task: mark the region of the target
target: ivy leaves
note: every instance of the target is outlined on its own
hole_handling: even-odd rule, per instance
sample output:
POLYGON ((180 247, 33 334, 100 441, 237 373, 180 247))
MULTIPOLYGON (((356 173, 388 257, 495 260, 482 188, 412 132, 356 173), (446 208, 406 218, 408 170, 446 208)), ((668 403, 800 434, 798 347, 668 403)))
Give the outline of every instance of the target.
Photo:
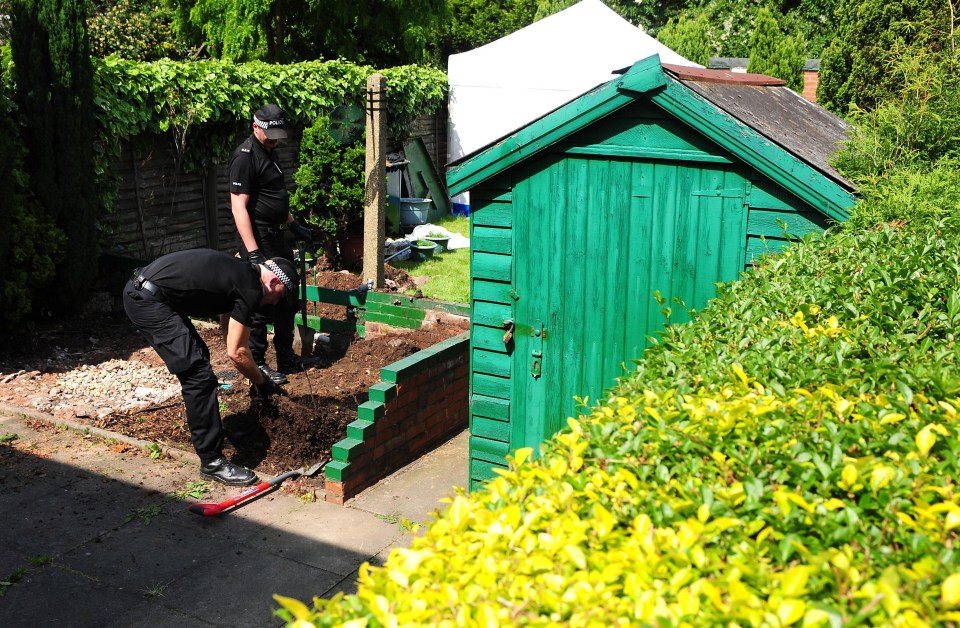
MULTIPOLYGON (((95 61, 95 102, 99 109, 101 143, 109 156, 118 156, 120 141, 145 133, 161 134, 176 131, 185 136, 184 152, 180 159, 187 170, 196 169, 225 159, 236 140, 236 135, 247 127, 253 111, 263 103, 278 103, 296 124, 305 126, 337 105, 347 102, 363 105, 367 77, 374 72, 373 68, 340 60, 305 62, 287 65, 275 65, 259 62, 240 64, 211 60, 180 62, 167 59, 147 63, 109 57, 95 61)), ((403 137, 414 117, 438 110, 444 103, 446 92, 446 74, 433 68, 414 66, 380 69, 387 79, 387 100, 390 130, 395 137, 403 137)))

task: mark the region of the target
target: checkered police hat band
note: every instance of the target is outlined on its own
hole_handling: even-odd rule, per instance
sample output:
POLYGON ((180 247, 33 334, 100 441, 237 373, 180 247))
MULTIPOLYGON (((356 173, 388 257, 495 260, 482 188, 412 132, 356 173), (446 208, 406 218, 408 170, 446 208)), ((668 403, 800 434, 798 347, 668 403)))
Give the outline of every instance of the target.
POLYGON ((271 127, 275 127, 284 128, 285 124, 283 119, 266 121, 262 120, 255 116, 254 116, 253 120, 254 124, 260 128, 265 130, 271 127))
POLYGON ((278 265, 271 260, 268 260, 265 264, 281 281, 288 291, 293 291, 295 287, 292 280, 284 273, 278 265))

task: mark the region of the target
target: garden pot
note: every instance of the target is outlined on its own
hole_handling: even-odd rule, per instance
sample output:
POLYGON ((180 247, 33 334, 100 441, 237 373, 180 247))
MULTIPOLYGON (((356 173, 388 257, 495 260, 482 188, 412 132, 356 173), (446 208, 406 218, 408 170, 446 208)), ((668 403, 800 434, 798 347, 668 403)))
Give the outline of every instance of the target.
POLYGON ((432 257, 436 249, 435 245, 431 243, 429 246, 419 246, 415 244, 411 244, 411 261, 423 261, 432 257))
POLYGON ((449 243, 449 237, 434 237, 428 236, 424 238, 424 239, 435 244, 437 247, 436 253, 442 253, 447 251, 448 241, 449 243))
POLYGON ((428 223, 430 209, 432 205, 432 200, 419 198, 402 198, 399 198, 399 217, 401 225, 419 225, 428 223))

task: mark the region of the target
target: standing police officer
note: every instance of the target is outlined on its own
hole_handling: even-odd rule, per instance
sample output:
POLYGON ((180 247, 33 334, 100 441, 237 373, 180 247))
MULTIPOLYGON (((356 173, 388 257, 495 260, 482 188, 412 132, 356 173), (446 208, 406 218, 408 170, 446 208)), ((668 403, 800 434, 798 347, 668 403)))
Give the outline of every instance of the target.
POLYGON ((163 360, 167 367, 180 381, 192 442, 201 462, 200 474, 203 478, 231 485, 250 485, 258 479, 255 473, 227 460, 222 453, 224 439, 217 397, 218 380, 211 367, 209 349, 188 317, 219 317, 229 356, 238 370, 252 382, 251 395, 285 394, 279 386, 258 369, 248 347, 252 322, 258 307, 281 302, 296 291, 293 264, 286 259, 276 258, 254 265, 222 252, 209 249, 192 249, 164 255, 145 267, 136 270, 124 288, 123 301, 128 317, 163 360))
MULTIPOLYGON (((290 229, 299 239, 310 241, 310 231, 290 214, 288 194, 282 169, 278 163, 275 150, 280 140, 288 138, 284 113, 277 105, 265 104, 255 112, 252 122, 252 134, 232 153, 229 169, 232 213, 237 230, 237 242, 241 258, 259 264, 269 257, 282 257, 293 260, 293 251, 284 238, 284 230, 290 229)), ((293 352, 295 300, 283 301, 261 315, 255 317, 250 337, 250 350, 259 369, 276 384, 284 384, 288 381, 284 373, 300 372, 305 366, 293 352), (268 319, 272 319, 278 370, 271 369, 266 362, 268 319)), ((290 278, 297 282, 296 274, 290 278)))

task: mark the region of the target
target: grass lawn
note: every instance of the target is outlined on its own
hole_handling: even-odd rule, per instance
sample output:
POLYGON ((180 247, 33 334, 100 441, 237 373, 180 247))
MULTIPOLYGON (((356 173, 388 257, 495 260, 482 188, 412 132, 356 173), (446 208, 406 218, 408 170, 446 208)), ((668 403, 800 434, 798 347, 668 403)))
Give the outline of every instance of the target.
MULTIPOLYGON (((390 262, 390 264, 405 271, 414 276, 426 276, 430 278, 421 289, 423 295, 427 298, 464 304, 469 304, 470 270, 470 252, 467 248, 435 254, 432 258, 421 262, 407 261, 390 262)), ((454 233, 469 237, 469 218, 449 215, 432 222, 434 224, 454 233)))

